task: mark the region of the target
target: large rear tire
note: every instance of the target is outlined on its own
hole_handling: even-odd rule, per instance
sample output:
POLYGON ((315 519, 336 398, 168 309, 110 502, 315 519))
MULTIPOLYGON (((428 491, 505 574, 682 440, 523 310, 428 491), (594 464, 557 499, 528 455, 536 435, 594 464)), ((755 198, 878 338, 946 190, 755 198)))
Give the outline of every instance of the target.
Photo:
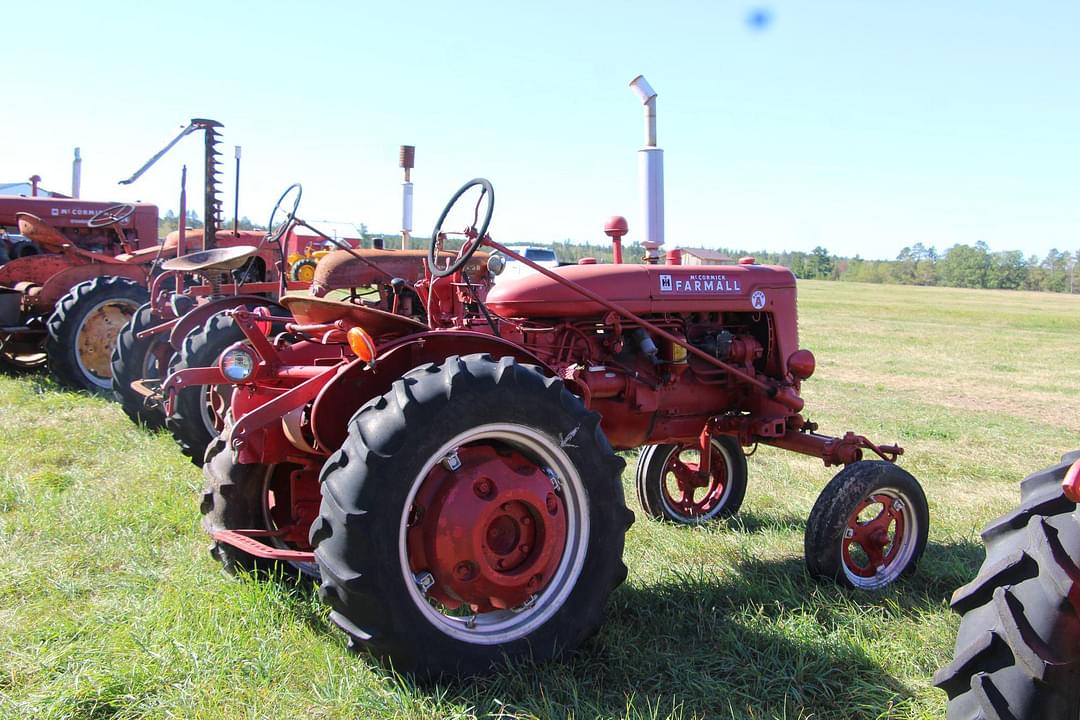
MULTIPOLYGON (((207 450, 203 470, 206 481, 200 505, 203 529, 212 536, 218 530, 252 530, 281 531, 287 529, 292 505, 288 495, 293 488, 289 476, 298 466, 290 464, 269 466, 238 463, 230 447, 227 431, 213 440, 207 450)), ((318 577, 318 569, 313 563, 283 562, 257 557, 215 539, 210 548, 211 556, 220 562, 227 573, 234 574, 239 571, 272 574, 294 574, 298 571, 307 576, 318 577)), ((284 539, 268 536, 259 540, 275 549, 307 549, 306 540, 300 548, 284 539)))
MULTIPOLYGON (((173 406, 173 412, 166 419, 166 425, 183 453, 196 465, 202 467, 208 446, 224 429, 225 418, 231 399, 232 385, 224 384, 219 386, 189 386, 177 392, 173 406)), ((231 345, 244 339, 243 333, 231 317, 217 314, 210 317, 202 327, 195 328, 185 338, 179 351, 179 358, 172 371, 215 366, 222 352, 231 345)))
POLYGON ((1061 463, 1031 475, 1021 484, 1021 504, 1017 509, 992 521, 982 533, 987 555, 975 579, 952 594, 952 608, 962 615, 953 661, 935 674, 934 683, 948 694, 948 719, 1005 718, 1052 720, 1075 720, 1080 714, 1080 596, 1076 583, 1080 578, 1080 516, 1075 505, 1063 495, 1060 483, 1071 464, 1080 458, 1080 451, 1063 456, 1061 463))
POLYGON ((624 505, 620 476, 624 463, 615 455, 599 427, 599 415, 589 411, 558 379, 546 377, 538 367, 517 364, 513 359, 470 354, 415 368, 395 383, 389 392, 366 403, 351 419, 345 445, 324 464, 321 514, 312 526, 311 539, 322 574, 321 597, 332 607, 331 619, 351 637, 353 647, 364 647, 402 672, 430 678, 488 673, 502 662, 542 661, 571 652, 600 626, 608 594, 625 579, 626 569, 621 560, 625 532, 634 516, 624 505))
POLYGON ((59 300, 47 322, 48 337, 46 344, 49 370, 61 384, 103 395, 112 393, 111 358, 118 335, 140 306, 149 300, 146 288, 127 278, 111 276, 102 276, 78 284, 59 300))
POLYGON ((165 413, 160 403, 148 403, 147 398, 132 389, 131 384, 137 380, 162 381, 168 372, 168 362, 174 352, 168 341, 168 333, 164 332, 140 339, 138 334, 158 324, 148 303, 140 307, 118 336, 111 360, 112 385, 113 393, 127 416, 135 423, 151 430, 157 430, 165 426, 165 413))

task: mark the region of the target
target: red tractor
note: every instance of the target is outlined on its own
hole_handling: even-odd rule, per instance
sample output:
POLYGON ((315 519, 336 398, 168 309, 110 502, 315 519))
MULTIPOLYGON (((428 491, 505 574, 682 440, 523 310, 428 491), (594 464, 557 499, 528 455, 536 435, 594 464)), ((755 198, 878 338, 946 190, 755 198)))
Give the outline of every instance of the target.
MULTIPOLYGON (((232 385, 188 386, 178 393, 167 416, 159 387, 168 371, 213 364, 227 347, 245 338, 238 327, 223 311, 236 308, 251 310, 262 308, 282 316, 288 312, 277 300, 288 291, 308 290, 312 280, 286 283, 281 261, 300 245, 296 230, 301 227, 343 250, 324 254, 313 275, 313 292, 320 296, 335 290, 350 290, 358 299, 362 290, 367 304, 392 309, 393 281, 413 283, 423 276, 422 252, 353 249, 353 241, 332 238, 296 216, 302 193, 299 183, 285 190, 271 214, 268 233, 259 233, 258 244, 199 252, 166 261, 151 287, 151 302, 141 307, 119 336, 112 358, 112 386, 126 413, 135 422, 153 428, 167 426, 183 452, 201 467, 207 445, 223 428, 231 396, 232 385), (261 254, 271 253, 274 262, 256 267, 252 283, 244 270, 250 259, 261 254), (272 270, 268 280, 263 280, 265 266, 272 270)), ((408 315, 421 308, 403 290, 400 310, 408 315)))
MULTIPOLYGON (((433 230, 425 277, 410 288, 423 305, 424 323, 395 311, 322 297, 283 297, 290 314, 276 317, 240 310, 230 313, 246 339, 226 349, 214 366, 174 373, 163 384, 167 395, 193 385, 232 384, 231 421, 206 453, 203 524, 214 540, 213 554, 230 570, 287 566, 319 577, 332 619, 352 640, 403 671, 426 676, 484 673, 508 659, 551 659, 573 650, 601 624, 608 595, 625 577, 622 542, 634 515, 624 504, 620 450, 642 448, 636 475, 638 493, 647 515, 681 523, 700 523, 736 512, 748 479, 743 449, 761 443, 807 454, 844 468, 829 482, 811 511, 804 542, 809 573, 873 591, 912 571, 926 544, 929 511, 918 481, 894 463, 902 448, 874 443, 861 435, 825 436, 802 414, 801 383, 815 371, 814 355, 798 346, 795 279, 788 269, 743 262, 736 266, 583 265, 546 269, 492 240, 487 232, 495 197, 488 181, 477 178, 455 193, 433 230), (452 260, 439 252, 449 236, 442 227, 460 198, 480 190, 452 260), (534 273, 490 287, 502 255, 531 267, 534 273), (487 268, 475 261, 482 244, 496 252, 487 268)), ((624 221, 610 225, 617 241, 625 231, 624 221)))
MULTIPOLYGON (((119 332, 149 299, 148 289, 164 261, 186 250, 177 246, 183 233, 174 233, 159 242, 157 207, 150 205, 91 203, 78 200, 50 198, 0 198, 0 225, 15 219, 20 231, 44 252, 21 257, 0 267, 0 360, 24 369, 48 363, 50 372, 63 384, 97 393, 111 392, 111 357, 119 332)), ((217 184, 219 122, 195 118, 172 141, 123 184, 131 184, 186 135, 203 130, 206 179, 204 200, 205 228, 188 235, 188 241, 199 241, 203 250, 257 244, 264 232, 218 230, 220 203, 217 184)), ((268 251, 247 260, 242 272, 251 280, 276 280, 277 267, 268 251)))
MULTIPOLYGON (((21 197, 0 197, 0 226, 18 229, 28 242, 21 242, 10 260, 0 267, 0 363, 23 369, 41 366, 46 363, 47 321, 57 302, 76 286, 104 274, 110 274, 145 286, 150 265, 160 249, 157 233, 158 207, 149 204, 124 205, 67 198, 21 197)), ((125 292, 113 293, 111 286, 98 300, 112 299, 114 303, 101 305, 78 333, 89 353, 85 364, 94 368, 93 347, 101 326, 126 315, 125 292)))
POLYGON ((948 718, 1037 718, 1041 720, 1072 720, 1080 715, 1080 510, 1080 450, 1065 454, 1057 464, 1028 476, 1021 484, 1021 506, 991 522, 982 532, 987 554, 976 578, 953 594, 951 605, 962 617, 952 663, 938 671, 933 682, 949 695, 948 718))

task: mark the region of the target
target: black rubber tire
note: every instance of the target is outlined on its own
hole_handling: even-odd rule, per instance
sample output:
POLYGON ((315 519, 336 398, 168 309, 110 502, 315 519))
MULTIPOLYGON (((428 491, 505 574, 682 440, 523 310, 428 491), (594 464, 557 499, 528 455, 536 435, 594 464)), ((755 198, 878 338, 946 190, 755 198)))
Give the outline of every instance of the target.
MULTIPOLYGON (((149 299, 147 288, 129 279, 112 276, 102 276, 77 284, 59 300, 47 322, 48 337, 46 341, 49 372, 63 385, 88 391, 95 394, 112 396, 111 378, 94 376, 80 367, 77 343, 79 331, 89 313, 104 303, 112 302, 131 307, 129 317, 149 299)), ((113 347, 108 347, 106 357, 111 357, 113 347)), ((118 334, 121 326, 115 329, 118 334)))
MULTIPOLYGON (((229 446, 229 434, 227 430, 211 441, 204 458, 203 472, 206 482, 200 504, 203 529, 212 536, 215 531, 245 529, 272 530, 264 512, 264 482, 269 468, 264 465, 236 463, 236 455, 229 446)), ((220 562, 224 571, 230 574, 244 572, 278 576, 296 576, 298 571, 301 575, 317 576, 317 567, 313 564, 299 564, 259 558, 228 544, 213 541, 210 547, 211 557, 220 562)), ((270 539, 262 539, 264 543, 271 544, 270 539)))
POLYGON ((1075 720, 1080 714, 1080 620, 1076 605, 1075 584, 1080 578, 1080 516, 1075 505, 1063 495, 1060 483, 1070 465, 1080 457, 1080 450, 1064 456, 1061 463, 1029 476, 1021 484, 1021 506, 991 522, 982 533, 987 555, 975 579, 952 594, 952 608, 962 616, 952 663, 937 672, 933 682, 949 696, 947 717, 951 720, 1008 718, 1050 720, 1075 720))
POLYGON ((323 466, 321 513, 311 528, 311 540, 322 575, 320 595, 332 608, 331 619, 351 637, 350 647, 366 649, 401 672, 425 679, 488 673, 503 662, 529 658, 539 662, 571 652, 600 627, 608 594, 626 578, 626 568, 621 559, 625 534, 634 514, 625 508, 620 476, 625 463, 612 450, 599 427, 599 414, 590 411, 555 378, 546 377, 539 367, 518 364, 509 356, 497 360, 486 354, 450 358, 415 368, 396 381, 389 392, 364 404, 351 419, 346 442, 323 466), (457 639, 419 608, 400 565, 398 540, 411 488, 446 443, 486 422, 527 429, 544 438, 545 452, 563 453, 582 481, 571 491, 587 498, 589 530, 579 572, 563 592, 561 605, 540 601, 529 611, 541 613, 533 629, 491 645, 457 639))
MULTIPOLYGON (((207 449, 219 432, 208 424, 204 413, 206 386, 191 386, 177 392, 172 413, 165 419, 166 425, 183 454, 189 457, 195 465, 202 467, 207 449)), ((216 365, 223 351, 231 345, 245 339, 243 333, 232 318, 219 313, 210 317, 203 326, 193 329, 185 338, 178 353, 178 360, 170 371, 176 371, 189 368, 211 367, 216 365)))
POLYGON ((310 268, 313 275, 317 262, 316 258, 306 257, 298 260, 289 267, 289 276, 292 281, 297 282, 302 282, 301 274, 304 268, 310 268))
POLYGON ((677 451, 679 446, 672 444, 649 445, 642 448, 635 475, 637 494, 642 509, 652 518, 687 525, 699 524, 735 514, 741 506, 746 493, 748 473, 746 459, 737 440, 728 436, 712 437, 712 445, 723 454, 728 471, 728 479, 719 502, 704 515, 692 516, 679 512, 666 501, 663 490, 666 466, 671 455, 677 451))
MULTIPOLYGON (((159 404, 148 405, 144 397, 131 389, 131 382, 146 378, 147 364, 153 353, 163 345, 168 347, 168 333, 164 332, 140 340, 137 334, 160 323, 153 314, 149 303, 141 306, 118 336, 111 360, 113 394, 127 416, 136 424, 151 430, 158 430, 165 426, 164 408, 159 404)), ((163 379, 168 372, 167 366, 159 376, 151 379, 163 379)), ((168 354, 172 356, 171 347, 168 354)))
POLYGON ((910 474, 895 464, 882 461, 860 461, 844 467, 825 487, 815 503, 808 518, 804 539, 804 559, 811 577, 835 581, 849 587, 873 590, 879 590, 903 576, 913 573, 927 543, 929 520, 929 510, 925 495, 917 480, 910 474), (896 491, 907 501, 906 506, 911 511, 909 521, 915 524, 913 545, 899 550, 899 555, 885 577, 866 580, 864 584, 857 584, 849 574, 842 556, 842 549, 849 518, 861 501, 874 493, 896 491))

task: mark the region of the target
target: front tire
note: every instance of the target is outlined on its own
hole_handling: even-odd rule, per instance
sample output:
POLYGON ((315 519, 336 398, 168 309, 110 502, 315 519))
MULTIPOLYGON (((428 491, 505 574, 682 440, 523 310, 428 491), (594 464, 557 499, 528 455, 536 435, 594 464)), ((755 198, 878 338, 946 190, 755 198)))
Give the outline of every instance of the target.
POLYGON ((323 501, 310 535, 322 574, 321 596, 332 608, 331 618, 359 646, 392 663, 397 670, 425 677, 482 674, 505 661, 543 661, 572 651, 600 626, 608 593, 625 579, 626 569, 621 560, 625 532, 634 517, 624 506, 620 476, 624 463, 613 452, 599 427, 599 415, 588 410, 558 379, 546 377, 539 367, 520 365, 511 359, 472 354, 418 367, 397 381, 388 393, 365 404, 352 418, 344 445, 323 467, 323 501))
POLYGON ((142 304, 149 302, 146 288, 127 278, 108 276, 102 276, 76 285, 58 301, 47 323, 46 353, 50 372, 61 384, 102 395, 111 392, 111 359, 117 336, 142 304))
POLYGON ((804 541, 805 560, 810 576, 835 581, 846 586, 866 590, 880 590, 913 571, 927 544, 929 511, 924 492, 916 479, 896 464, 879 461, 859 461, 845 467, 826 486, 815 503, 808 518, 804 541))
POLYGON ((655 519, 690 525, 702 523, 719 518, 732 516, 737 512, 744 498, 747 485, 747 463, 737 439, 727 436, 711 437, 710 477, 704 481, 697 477, 701 451, 696 447, 673 444, 650 445, 642 448, 636 472, 636 484, 639 501, 645 512, 655 519))
POLYGON ((953 662, 936 673, 933 683, 949 696, 947 717, 951 720, 982 718, 1038 718, 1042 720, 1075 720, 1080 714, 1080 618, 1076 583, 1080 578, 1080 511, 1062 492, 1060 482, 1080 451, 1064 456, 1061 463, 1029 476, 1021 485, 1021 507, 991 522, 982 533, 987 555, 975 579, 952 594, 952 608, 962 615, 953 662))

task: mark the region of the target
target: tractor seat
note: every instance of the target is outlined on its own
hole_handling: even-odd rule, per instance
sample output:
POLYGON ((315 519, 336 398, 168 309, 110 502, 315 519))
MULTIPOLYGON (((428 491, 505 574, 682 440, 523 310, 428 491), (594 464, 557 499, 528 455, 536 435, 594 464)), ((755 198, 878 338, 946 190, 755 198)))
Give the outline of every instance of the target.
POLYGON ((191 253, 167 261, 162 264, 162 269, 166 271, 193 272, 199 272, 211 269, 222 272, 227 272, 240 267, 252 256, 258 251, 257 247, 249 245, 238 245, 236 246, 219 248, 191 253))
POLYGON ((62 253, 64 245, 71 244, 71 240, 40 218, 32 214, 24 212, 17 212, 16 217, 20 234, 35 242, 49 252, 56 253, 62 253))

